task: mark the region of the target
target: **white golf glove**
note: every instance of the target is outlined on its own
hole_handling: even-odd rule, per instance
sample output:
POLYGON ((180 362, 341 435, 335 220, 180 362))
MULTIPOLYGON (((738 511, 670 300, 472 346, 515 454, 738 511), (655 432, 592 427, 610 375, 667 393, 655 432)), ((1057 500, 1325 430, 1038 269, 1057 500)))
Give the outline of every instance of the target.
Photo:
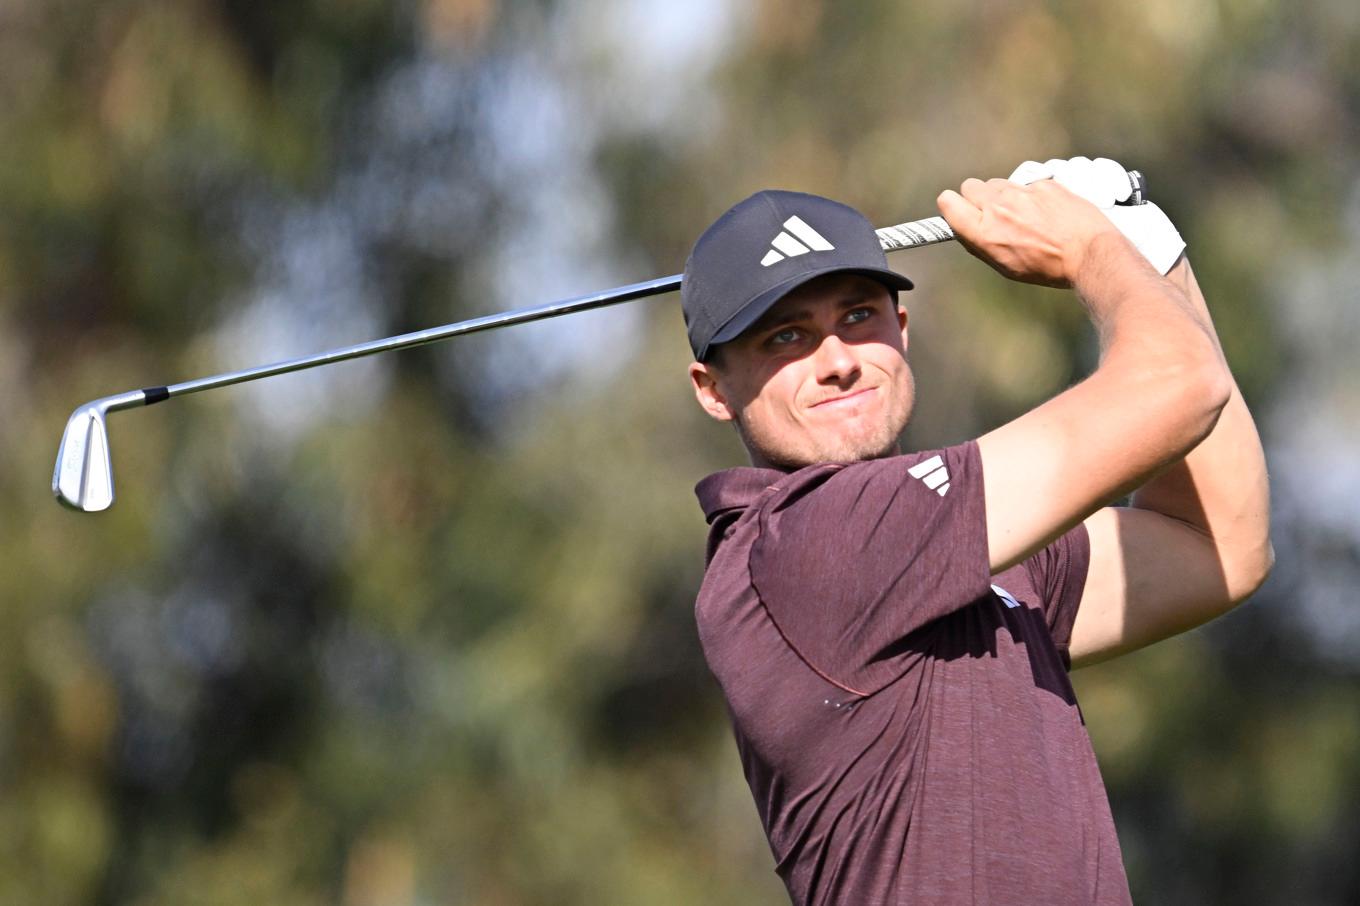
POLYGON ((1043 163, 1028 160, 1015 169, 1008 179, 1024 186, 1043 179, 1052 179, 1072 192, 1096 205, 1134 245, 1160 273, 1166 274, 1177 261, 1186 247, 1184 241, 1170 220, 1156 204, 1149 202, 1133 205, 1119 205, 1131 196, 1133 188, 1125 168, 1115 161, 1105 158, 1075 157, 1069 160, 1051 159, 1043 163))

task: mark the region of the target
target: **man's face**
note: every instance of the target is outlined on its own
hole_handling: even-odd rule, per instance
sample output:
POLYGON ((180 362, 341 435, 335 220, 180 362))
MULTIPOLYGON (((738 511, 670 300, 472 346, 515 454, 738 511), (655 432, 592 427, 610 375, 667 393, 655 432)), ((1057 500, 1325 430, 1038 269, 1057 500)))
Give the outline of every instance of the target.
POLYGON ((819 462, 873 459, 898 453, 898 438, 911 415, 915 386, 906 360, 907 314, 895 305, 889 291, 876 281, 856 274, 829 274, 806 283, 782 299, 736 339, 720 346, 709 362, 691 364, 690 373, 698 401, 716 420, 735 421, 754 465, 792 469, 819 462))

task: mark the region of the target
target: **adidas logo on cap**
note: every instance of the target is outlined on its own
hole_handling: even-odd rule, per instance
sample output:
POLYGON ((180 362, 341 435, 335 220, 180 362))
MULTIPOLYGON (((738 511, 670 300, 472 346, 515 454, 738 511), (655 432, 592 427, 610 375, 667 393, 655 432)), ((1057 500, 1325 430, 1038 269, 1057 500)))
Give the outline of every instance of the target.
POLYGON ((760 262, 763 267, 768 267, 788 257, 795 257, 813 251, 823 251, 834 250, 834 246, 819 233, 796 215, 791 217, 783 223, 784 230, 777 234, 771 242, 772 247, 765 255, 760 262))

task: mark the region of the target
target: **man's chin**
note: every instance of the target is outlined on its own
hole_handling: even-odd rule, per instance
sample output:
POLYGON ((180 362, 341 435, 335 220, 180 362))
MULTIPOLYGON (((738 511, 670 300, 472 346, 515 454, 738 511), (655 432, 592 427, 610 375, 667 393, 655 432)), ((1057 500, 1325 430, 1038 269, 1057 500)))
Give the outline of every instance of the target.
POLYGON ((809 466, 827 463, 845 463, 876 460, 900 454, 900 447, 895 437, 890 441, 846 443, 822 446, 813 451, 800 451, 762 450, 747 444, 753 463, 791 472, 809 466))
POLYGON ((840 448, 829 451, 827 455, 819 461, 824 462, 852 462, 876 460, 899 454, 900 448, 895 438, 890 442, 848 444, 840 448))
POLYGON ((743 421, 738 418, 736 426, 753 464, 789 471, 823 463, 842 463, 875 460, 900 454, 899 437, 910 413, 905 413, 902 418, 884 419, 848 419, 833 425, 824 424, 804 426, 803 430, 770 436, 758 431, 753 435, 743 421))

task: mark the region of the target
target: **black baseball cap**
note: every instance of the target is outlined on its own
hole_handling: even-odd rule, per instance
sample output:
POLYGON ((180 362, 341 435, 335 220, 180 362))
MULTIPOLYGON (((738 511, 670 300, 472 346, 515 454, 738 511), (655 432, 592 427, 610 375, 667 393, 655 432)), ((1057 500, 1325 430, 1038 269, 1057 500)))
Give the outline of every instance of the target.
POLYGON ((786 294, 818 276, 836 272, 857 273, 878 281, 892 291, 912 289, 912 281, 889 269, 874 228, 864 216, 849 206, 816 195, 780 190, 764 190, 747 198, 727 211, 699 237, 687 261, 681 285, 681 301, 689 339, 696 360, 704 361, 711 347, 735 339, 786 294))

